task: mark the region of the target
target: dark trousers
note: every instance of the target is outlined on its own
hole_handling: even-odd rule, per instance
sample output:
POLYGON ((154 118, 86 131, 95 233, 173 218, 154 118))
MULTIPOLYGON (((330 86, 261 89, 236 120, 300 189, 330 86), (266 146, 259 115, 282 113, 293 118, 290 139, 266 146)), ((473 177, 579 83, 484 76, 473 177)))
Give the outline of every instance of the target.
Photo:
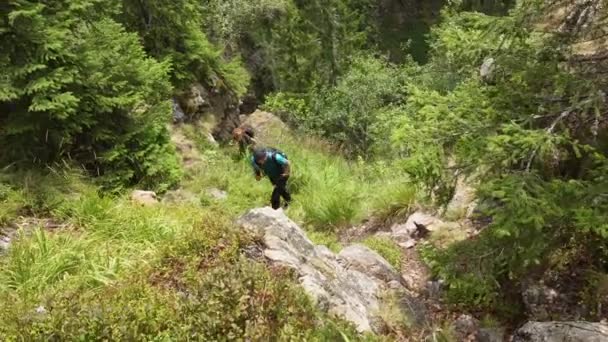
POLYGON ((287 204, 291 201, 291 196, 288 191, 286 187, 288 178, 281 177, 277 180, 273 180, 272 182, 274 186, 274 190, 273 190, 271 198, 271 202, 272 208, 276 210, 280 207, 280 199, 282 196, 287 204))

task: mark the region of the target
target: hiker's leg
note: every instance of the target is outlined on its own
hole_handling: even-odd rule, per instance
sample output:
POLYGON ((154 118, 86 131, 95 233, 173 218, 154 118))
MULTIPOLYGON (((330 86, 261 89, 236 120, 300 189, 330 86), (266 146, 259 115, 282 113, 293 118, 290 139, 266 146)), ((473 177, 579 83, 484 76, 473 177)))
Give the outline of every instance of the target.
POLYGON ((281 192, 280 188, 278 184, 275 184, 271 197, 271 202, 272 208, 276 210, 277 209, 280 207, 280 200, 281 192))
POLYGON ((291 202, 291 196, 287 188, 287 182, 288 178, 285 179, 281 181, 281 195, 286 202, 289 203, 291 202))

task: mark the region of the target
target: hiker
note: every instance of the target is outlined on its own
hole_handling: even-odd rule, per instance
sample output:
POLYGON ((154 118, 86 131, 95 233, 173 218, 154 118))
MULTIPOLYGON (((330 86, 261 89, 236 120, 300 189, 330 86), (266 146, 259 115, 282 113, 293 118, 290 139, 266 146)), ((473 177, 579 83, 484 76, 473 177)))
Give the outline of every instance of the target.
POLYGON ((238 127, 233 130, 233 141, 239 145, 239 151, 241 156, 245 154, 247 150, 253 151, 256 142, 254 138, 255 134, 253 128, 247 125, 243 125, 238 127))
POLYGON ((271 198, 271 202, 272 208, 276 210, 280 207, 280 196, 285 200, 284 208, 287 208, 291 200, 291 197, 286 187, 290 172, 290 164, 285 154, 278 150, 271 148, 256 148, 253 153, 252 160, 252 165, 254 169, 255 176, 257 181, 260 181, 263 175, 267 175, 274 187, 271 198))

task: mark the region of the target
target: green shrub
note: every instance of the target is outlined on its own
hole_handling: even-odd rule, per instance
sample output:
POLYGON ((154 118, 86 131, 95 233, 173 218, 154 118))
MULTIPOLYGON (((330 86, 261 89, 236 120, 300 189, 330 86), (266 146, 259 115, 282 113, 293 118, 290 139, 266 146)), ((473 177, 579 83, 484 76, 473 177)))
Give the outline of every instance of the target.
MULTIPOLYGON (((358 57, 353 60, 348 71, 340 77, 335 87, 321 88, 311 94, 309 99, 308 110, 302 109, 303 105, 295 100, 284 100, 278 103, 287 106, 296 107, 288 113, 294 116, 293 121, 310 132, 323 136, 339 144, 344 151, 352 155, 360 154, 370 158, 372 152, 382 150, 388 142, 390 123, 393 119, 394 111, 388 110, 389 107, 398 106, 405 100, 405 76, 400 69, 387 63, 386 61, 369 57, 358 57)), ((280 98, 274 98, 275 102, 280 98)))
POLYGON ((389 238, 381 237, 371 236, 362 241, 364 245, 375 251, 388 261, 397 271, 401 270, 402 251, 398 244, 389 238))

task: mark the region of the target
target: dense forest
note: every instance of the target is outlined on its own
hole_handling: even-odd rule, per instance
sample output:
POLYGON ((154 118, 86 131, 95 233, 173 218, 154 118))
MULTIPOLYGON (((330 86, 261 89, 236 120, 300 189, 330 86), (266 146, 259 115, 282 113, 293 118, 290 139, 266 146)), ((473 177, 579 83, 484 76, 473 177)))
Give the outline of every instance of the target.
POLYGON ((173 0, 7 0, 0 3, 0 300, 0 341, 116 340, 381 341, 500 341, 513 335, 516 341, 542 341, 533 334, 516 332, 527 322, 581 322, 592 325, 598 336, 579 336, 579 341, 608 338, 608 4, 607 0, 173 0), (416 265, 427 272, 422 284, 440 284, 436 298, 426 289, 415 296, 427 306, 423 324, 395 300, 380 300, 382 328, 363 329, 358 321, 311 298, 301 270, 274 265, 263 247, 265 238, 247 233, 235 223, 246 211, 267 205, 269 184, 254 182, 249 165, 230 143, 232 129, 245 121, 254 123, 264 142, 286 151, 295 167, 288 186, 296 199, 285 215, 302 228, 309 240, 338 254, 352 244, 365 245, 397 272, 407 294, 418 292, 406 279, 416 265), (392 233, 421 212, 442 225, 425 224, 431 236, 412 236, 405 244, 392 233), (482 329, 502 332, 490 339, 475 332, 461 333, 462 314, 475 320, 482 329), (132 190, 150 191, 154 205, 139 205, 132 199, 132 190), (456 205, 464 190, 471 199, 465 207, 456 205))

